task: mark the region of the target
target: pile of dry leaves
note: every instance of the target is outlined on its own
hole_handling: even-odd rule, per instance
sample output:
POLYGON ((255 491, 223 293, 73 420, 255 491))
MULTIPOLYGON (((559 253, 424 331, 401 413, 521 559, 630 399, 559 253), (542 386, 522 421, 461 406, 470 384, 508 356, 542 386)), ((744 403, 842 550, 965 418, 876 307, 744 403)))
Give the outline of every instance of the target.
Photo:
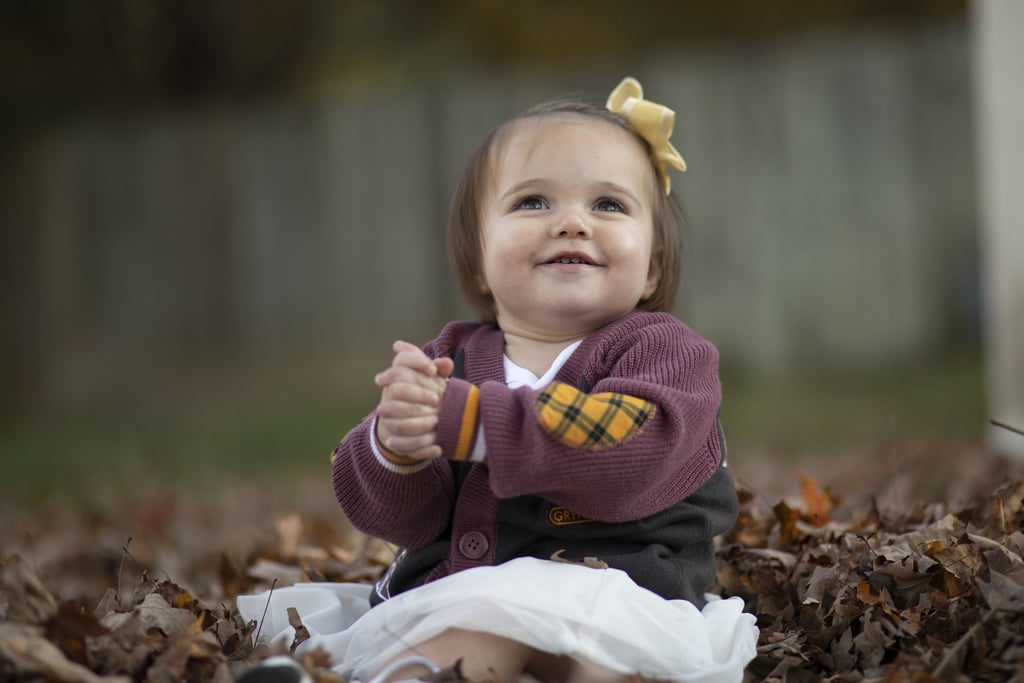
POLYGON ((744 502, 742 516, 719 553, 719 583, 725 593, 744 596, 757 614, 761 635, 757 657, 748 668, 748 680, 789 681, 1024 681, 1024 481, 1008 483, 971 506, 950 513, 943 504, 931 504, 902 519, 884 519, 873 504, 852 521, 840 523, 829 519, 836 497, 804 479, 801 505, 780 502, 771 507, 749 492, 740 491, 744 502))
MULTIPOLYGON (((719 547, 718 589, 725 594, 744 596, 762 629, 757 658, 748 666, 747 681, 1024 681, 1024 478, 973 491, 956 504, 909 502, 895 512, 881 509, 870 495, 853 507, 840 507, 836 494, 809 478, 802 478, 797 496, 777 501, 741 488, 741 518, 719 547)), ((257 625, 244 622, 233 608, 236 595, 303 580, 373 581, 390 559, 387 547, 304 515, 292 515, 278 519, 274 535, 237 560, 227 555, 197 557, 199 590, 187 591, 166 575, 155 581, 125 543, 95 564, 107 579, 107 593, 57 600, 39 576, 57 580, 41 568, 38 556, 29 562, 14 553, 0 559, 0 680, 42 680, 82 683, 97 681, 230 681, 271 652, 267 646, 252 647, 257 625)), ((310 654, 300 660, 318 683, 340 682, 323 653, 310 654)), ((62 570, 65 574, 88 573, 89 558, 80 554, 62 570)))
MULTIPOLYGON (((354 545, 340 546, 335 541, 351 538, 350 534, 325 533, 320 524, 305 525, 297 514, 277 519, 275 543, 254 549, 241 564, 221 554, 215 569, 217 585, 209 590, 224 597, 218 604, 206 604, 169 578, 153 579, 147 570, 133 571, 138 562, 128 549, 131 539, 122 547, 116 587, 109 587, 94 607, 79 600, 57 601, 33 569, 19 554, 0 557, 0 681, 49 681, 63 683, 94 683, 99 681, 200 682, 230 683, 246 670, 271 654, 293 654, 301 639, 288 648, 267 646, 254 622, 245 622, 233 607, 233 597, 304 580, 370 582, 381 576, 393 553, 384 543, 363 537, 354 545), (321 545, 304 544, 303 538, 316 538, 321 545), (121 576, 132 575, 122 587, 121 576)), ((297 658, 318 683, 345 683, 330 670, 330 658, 319 650, 297 658)), ((301 620, 296 613, 293 624, 302 632, 301 620)))

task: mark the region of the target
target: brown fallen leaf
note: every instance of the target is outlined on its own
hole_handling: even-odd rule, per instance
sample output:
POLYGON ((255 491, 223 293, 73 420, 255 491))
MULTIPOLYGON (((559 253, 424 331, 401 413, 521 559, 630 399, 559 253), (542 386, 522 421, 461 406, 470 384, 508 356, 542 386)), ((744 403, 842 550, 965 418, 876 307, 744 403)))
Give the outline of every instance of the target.
POLYGON ((296 557, 302 535, 303 527, 302 517, 297 514, 291 514, 277 520, 276 524, 279 541, 279 552, 282 559, 290 560, 296 557))
POLYGON ((293 653, 300 645, 311 637, 307 627, 303 624, 296 608, 288 606, 287 611, 289 625, 293 627, 295 634, 292 642, 290 646, 290 652, 293 653))
POLYGON ((300 664, 313 679, 315 683, 346 683, 345 679, 339 674, 332 670, 332 656, 320 646, 305 650, 299 657, 300 664))
POLYGON ((298 566, 281 562, 260 558, 252 566, 247 569, 247 576, 266 582, 268 584, 276 580, 280 586, 287 586, 302 582, 306 575, 303 569, 298 566))
POLYGON ((111 613, 99 620, 102 625, 112 631, 134 624, 140 633, 147 634, 159 633, 164 636, 171 636, 188 632, 196 620, 193 614, 187 610, 172 607, 157 593, 151 593, 143 598, 142 603, 126 613, 111 613))
POLYGON ((830 513, 839 501, 829 488, 822 490, 815 479, 802 475, 798 475, 804 507, 801 517, 806 522, 817 527, 825 526, 830 520, 830 513))
POLYGON ((590 556, 586 556, 579 560, 568 559, 563 556, 565 549, 560 549, 551 555, 550 559, 555 562, 571 564, 577 564, 596 569, 607 569, 609 565, 605 562, 596 557, 590 556))
POLYGON ((991 609, 1000 612, 1009 612, 1024 614, 1024 565, 1019 557, 1004 549, 1003 552, 991 550, 983 554, 984 567, 975 578, 975 582, 983 598, 991 609))
POLYGON ((794 545, 803 538, 803 534, 798 527, 798 523, 801 517, 801 511, 797 508, 792 507, 783 500, 778 502, 773 508, 775 514, 779 524, 778 528, 780 537, 779 540, 781 546, 789 546, 794 545))
POLYGON ((157 656, 147 671, 147 681, 154 683, 178 683, 182 682, 197 683, 204 681, 215 683, 231 683, 234 679, 227 667, 227 659, 224 655, 220 645, 212 633, 202 631, 196 627, 185 633, 180 633, 169 639, 166 647, 157 656))
POLYGON ((35 572, 19 555, 0 557, 0 620, 31 624, 40 624, 45 622, 57 612, 57 601, 42 584, 35 572))
POLYGON ((0 623, 0 671, 10 676, 10 680, 44 680, 53 683, 130 683, 131 679, 127 677, 101 677, 82 665, 69 661, 61 651, 45 637, 41 628, 25 624, 9 623, 0 623))
POLYGON ((45 623, 45 634, 48 640, 55 644, 69 660, 82 665, 88 665, 88 640, 109 634, 109 630, 101 624, 94 614, 86 611, 82 605, 74 602, 64 602, 59 605, 57 613, 45 623))
POLYGON ((834 566, 815 566, 811 575, 806 582, 806 587, 797 591, 802 604, 821 604, 829 596, 834 595, 840 583, 834 566))

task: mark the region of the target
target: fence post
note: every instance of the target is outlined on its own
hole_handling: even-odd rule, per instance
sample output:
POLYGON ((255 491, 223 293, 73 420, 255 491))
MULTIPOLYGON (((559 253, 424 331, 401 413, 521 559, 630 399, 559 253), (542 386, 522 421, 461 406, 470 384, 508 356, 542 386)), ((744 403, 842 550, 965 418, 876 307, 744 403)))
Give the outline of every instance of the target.
MULTIPOLYGON (((1024 63, 1024 46, 1019 37, 1024 25, 1024 4, 999 0, 976 0, 972 4, 975 46, 976 113, 982 272, 984 295, 984 328, 988 408, 990 418, 1024 430, 1024 190, 1024 90, 1019 86, 1024 63)), ((990 446, 998 453, 1024 461, 1024 436, 993 425, 988 438, 990 446)))

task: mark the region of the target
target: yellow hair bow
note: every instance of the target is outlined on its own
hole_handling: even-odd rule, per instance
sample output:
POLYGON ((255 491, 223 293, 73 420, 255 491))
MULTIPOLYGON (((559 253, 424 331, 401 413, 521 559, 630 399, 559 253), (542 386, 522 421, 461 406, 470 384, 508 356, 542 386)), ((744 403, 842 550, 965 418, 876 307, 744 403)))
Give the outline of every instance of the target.
POLYGON ((622 115, 627 119, 634 130, 650 144, 653 153, 656 169, 664 187, 666 195, 670 192, 671 186, 667 166, 671 166, 680 171, 686 171, 686 164, 682 157, 669 141, 675 122, 675 112, 668 107, 643 99, 642 87, 638 81, 631 77, 627 77, 611 92, 606 106, 611 111, 622 115))

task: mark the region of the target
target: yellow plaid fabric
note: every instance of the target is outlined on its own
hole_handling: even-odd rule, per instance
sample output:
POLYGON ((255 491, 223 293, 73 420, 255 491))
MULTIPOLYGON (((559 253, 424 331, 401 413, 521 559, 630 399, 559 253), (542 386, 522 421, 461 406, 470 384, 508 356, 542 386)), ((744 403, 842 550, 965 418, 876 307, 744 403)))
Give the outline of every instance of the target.
POLYGON ((589 395, 567 384, 553 382, 536 397, 540 425, 558 441, 573 448, 589 450, 600 450, 618 445, 635 437, 655 412, 655 405, 642 399, 618 393, 607 392, 589 395))

